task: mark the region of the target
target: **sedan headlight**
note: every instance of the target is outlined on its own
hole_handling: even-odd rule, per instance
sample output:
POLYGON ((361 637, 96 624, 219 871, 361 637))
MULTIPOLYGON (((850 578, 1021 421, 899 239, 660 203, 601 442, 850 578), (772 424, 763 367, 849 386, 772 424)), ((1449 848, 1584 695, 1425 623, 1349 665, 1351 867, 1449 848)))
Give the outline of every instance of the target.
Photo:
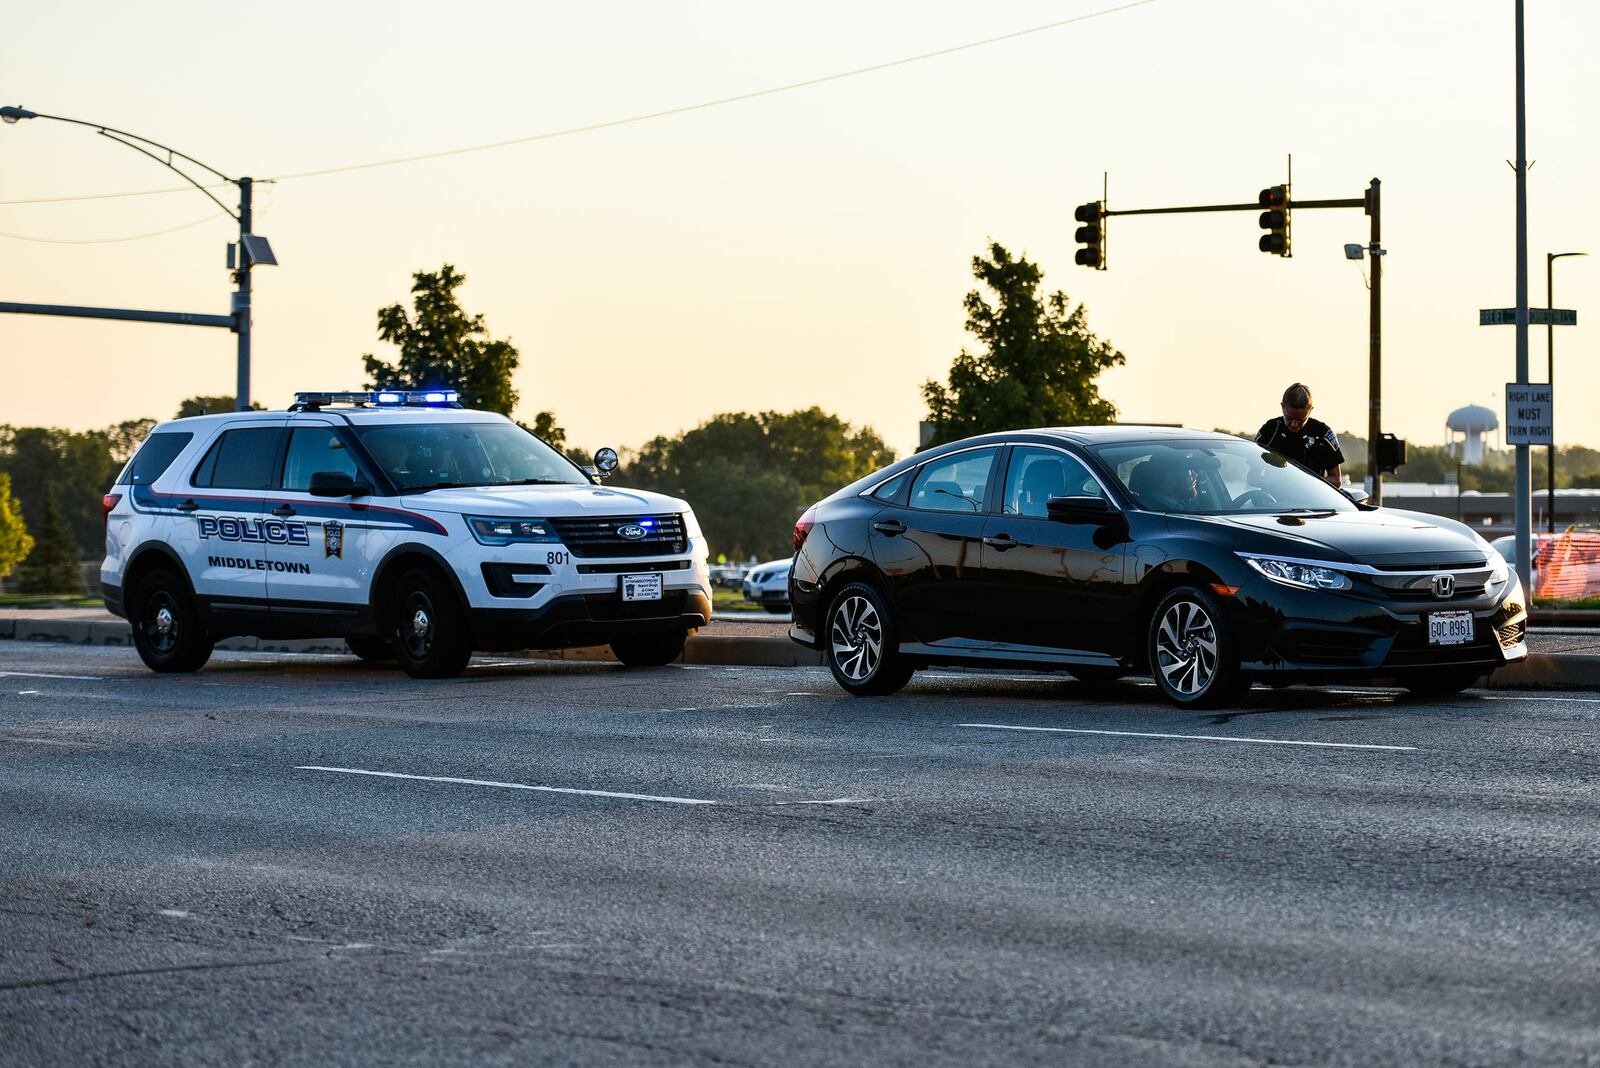
POLYGON ((561 540, 547 520, 526 518, 509 518, 469 516, 465 519, 477 542, 485 545, 500 546, 516 543, 557 543, 561 540))
POLYGON ((1352 584, 1348 574, 1330 567, 1314 565, 1286 559, 1238 554, 1250 567, 1268 579, 1283 585, 1299 588, 1336 591, 1350 589, 1352 584))

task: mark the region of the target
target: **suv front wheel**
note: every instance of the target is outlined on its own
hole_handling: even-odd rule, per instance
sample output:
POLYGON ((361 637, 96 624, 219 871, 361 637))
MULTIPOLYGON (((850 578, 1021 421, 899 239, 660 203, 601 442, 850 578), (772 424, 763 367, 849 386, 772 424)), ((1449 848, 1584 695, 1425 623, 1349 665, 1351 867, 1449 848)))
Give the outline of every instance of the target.
POLYGON ((898 652, 898 631, 886 600, 875 588, 863 583, 852 583, 838 592, 829 608, 824 630, 827 662, 837 683, 854 696, 873 696, 890 694, 904 687, 915 671, 898 652))
POLYGON ((156 570, 137 582, 128 606, 135 647, 141 658, 151 670, 162 673, 194 672, 205 664, 212 653, 214 644, 201 621, 198 609, 182 578, 168 570, 156 570))
POLYGON ((472 655, 466 616, 453 590, 436 573, 415 567, 401 575, 390 601, 389 643, 394 657, 408 674, 416 678, 447 678, 460 675, 472 655))

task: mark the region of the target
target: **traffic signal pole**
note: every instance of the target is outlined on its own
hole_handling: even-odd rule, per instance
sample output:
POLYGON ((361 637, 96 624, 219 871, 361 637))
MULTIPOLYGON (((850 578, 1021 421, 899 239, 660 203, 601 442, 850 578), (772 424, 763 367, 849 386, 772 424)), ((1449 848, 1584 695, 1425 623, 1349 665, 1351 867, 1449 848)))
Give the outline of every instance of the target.
MULTIPOLYGON (((1381 291, 1382 261, 1379 188, 1381 183, 1374 177, 1363 197, 1313 200, 1293 199, 1284 194, 1282 207, 1286 211, 1360 208, 1370 217, 1370 243, 1367 250, 1372 264, 1369 307, 1369 378, 1368 467, 1371 484, 1369 503, 1375 506, 1382 504, 1382 474, 1378 460, 1382 436, 1381 425, 1381 291)), ((1269 206, 1264 199, 1254 203, 1224 204, 1110 210, 1100 201, 1095 222, 1115 216, 1164 215, 1224 212, 1259 211, 1269 206)), ((1077 260, 1081 264, 1103 268, 1103 260, 1098 258, 1093 263, 1077 260)), ((1286 242, 1280 255, 1289 254, 1286 242)), ((1103 248, 1103 231, 1098 240, 1103 248)), ((1092 206, 1084 205, 1079 211, 1092 206)))

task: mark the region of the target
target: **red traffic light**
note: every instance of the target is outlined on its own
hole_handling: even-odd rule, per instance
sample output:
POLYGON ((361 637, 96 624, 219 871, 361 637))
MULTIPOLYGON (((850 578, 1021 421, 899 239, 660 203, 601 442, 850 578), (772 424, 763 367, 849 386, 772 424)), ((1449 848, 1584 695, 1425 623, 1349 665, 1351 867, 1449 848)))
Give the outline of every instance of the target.
POLYGON ((1261 190, 1258 200, 1260 206, 1271 208, 1285 207, 1288 203, 1288 189, 1282 185, 1269 187, 1261 190))

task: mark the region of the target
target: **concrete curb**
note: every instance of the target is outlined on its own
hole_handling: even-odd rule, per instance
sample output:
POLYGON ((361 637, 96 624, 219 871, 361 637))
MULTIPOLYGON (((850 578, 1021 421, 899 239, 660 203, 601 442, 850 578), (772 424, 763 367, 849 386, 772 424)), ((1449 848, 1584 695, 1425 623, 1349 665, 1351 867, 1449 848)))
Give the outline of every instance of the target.
MULTIPOLYGON (((681 663, 699 665, 779 667, 822 666, 822 653, 795 644, 785 636, 720 636, 696 635, 687 641, 681 663)), ((1534 654, 1522 662, 1496 670, 1488 685, 1497 689, 1600 690, 1600 655, 1564 653, 1560 654, 1534 654)), ((132 630, 124 620, 52 620, 0 618, 0 639, 102 646, 131 646, 132 630)), ((240 636, 217 643, 219 650, 287 653, 349 654, 342 639, 275 640, 240 636)), ((615 661, 608 646, 595 646, 560 650, 534 650, 504 655, 514 658, 596 662, 615 661)))

